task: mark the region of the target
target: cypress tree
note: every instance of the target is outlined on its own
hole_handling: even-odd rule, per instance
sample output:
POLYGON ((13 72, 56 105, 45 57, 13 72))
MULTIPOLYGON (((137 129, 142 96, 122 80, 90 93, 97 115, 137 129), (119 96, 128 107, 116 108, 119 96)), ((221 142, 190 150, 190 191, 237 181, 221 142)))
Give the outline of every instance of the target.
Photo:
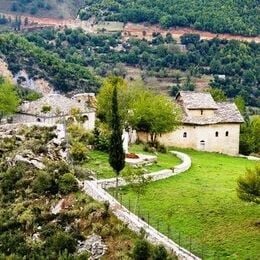
POLYGON ((117 86, 117 80, 115 77, 115 82, 113 91, 112 100, 112 110, 111 127, 112 131, 110 140, 109 161, 109 162, 111 166, 115 172, 116 176, 116 196, 118 196, 118 178, 122 169, 125 167, 125 154, 123 148, 123 144, 122 135, 123 133, 122 128, 122 124, 119 113, 118 108, 117 86))

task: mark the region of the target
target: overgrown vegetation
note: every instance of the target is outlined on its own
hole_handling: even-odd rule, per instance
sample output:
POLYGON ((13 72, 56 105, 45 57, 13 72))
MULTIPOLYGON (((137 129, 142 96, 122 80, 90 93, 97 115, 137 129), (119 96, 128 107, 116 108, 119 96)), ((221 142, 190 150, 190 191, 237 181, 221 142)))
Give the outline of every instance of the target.
POLYGON ((139 238, 128 230, 126 226, 116 219, 105 204, 98 203, 79 190, 78 183, 75 178, 75 167, 71 167, 64 161, 58 159, 54 156, 55 152, 51 148, 54 158, 47 156, 44 160, 45 168, 41 170, 29 163, 15 160, 15 156, 27 154, 36 158, 43 156, 49 148, 50 141, 56 136, 52 133, 56 128, 34 127, 32 128, 22 128, 18 130, 12 130, 13 136, 0 137, 0 232, 0 258, 5 259, 9 257, 17 259, 25 258, 30 259, 85 259, 90 256, 87 251, 77 255, 78 241, 83 241, 90 235, 94 233, 100 235, 108 248, 106 257, 113 259, 119 259, 124 256, 131 259, 135 241, 139 238), (62 197, 64 200, 57 212, 52 211, 62 197))

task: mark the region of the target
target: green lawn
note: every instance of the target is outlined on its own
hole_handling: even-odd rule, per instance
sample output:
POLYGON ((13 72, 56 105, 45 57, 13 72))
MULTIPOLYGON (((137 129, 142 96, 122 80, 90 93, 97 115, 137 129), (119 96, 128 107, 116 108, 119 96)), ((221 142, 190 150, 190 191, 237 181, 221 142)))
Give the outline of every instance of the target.
MULTIPOLYGON (((90 158, 89 162, 85 163, 84 165, 86 168, 91 170, 97 173, 97 178, 101 179, 102 178, 110 178, 115 177, 115 175, 113 171, 108 162, 108 154, 100 151, 94 150, 92 150, 89 154, 90 158)), ((157 163, 150 166, 143 167, 149 172, 153 172, 158 171, 163 169, 172 168, 172 167, 181 163, 181 160, 179 159, 174 155, 170 153, 162 154, 164 153, 157 153, 158 159, 157 163)), ((152 153, 143 152, 142 146, 140 145, 134 145, 130 147, 130 152, 147 154, 151 154, 152 153)))
MULTIPOLYGON (((153 226, 160 229, 163 233, 168 234, 177 242, 181 241, 181 243, 185 248, 189 249, 198 255, 206 259, 260 259, 260 206, 240 201, 236 195, 236 181, 239 175, 244 174, 246 167, 253 167, 257 163, 241 158, 237 158, 211 153, 206 153, 187 150, 183 150, 192 157, 192 168, 185 173, 170 178, 166 180, 150 183, 145 193, 140 197, 140 207, 139 214, 147 220, 149 211, 149 219, 153 226), (192 242, 190 246, 190 235, 192 242)), ((127 207, 130 201, 131 211, 136 200, 136 194, 127 188, 122 188, 123 201, 127 207)))

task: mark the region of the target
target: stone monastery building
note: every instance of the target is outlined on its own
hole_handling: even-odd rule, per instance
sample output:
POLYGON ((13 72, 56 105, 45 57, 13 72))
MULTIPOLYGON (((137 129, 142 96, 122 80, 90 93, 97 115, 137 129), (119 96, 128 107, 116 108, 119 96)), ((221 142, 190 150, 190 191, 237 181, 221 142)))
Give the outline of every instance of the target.
POLYGON ((180 91, 176 98, 176 102, 179 104, 183 111, 182 126, 173 132, 161 136, 158 141, 168 146, 173 146, 213 152, 217 152, 226 154, 235 155, 239 153, 239 146, 240 124, 244 122, 243 118, 237 108, 235 104, 226 102, 215 102, 210 93, 202 93, 186 91, 180 91))
POLYGON ((13 117, 13 123, 34 123, 36 122, 50 124, 62 123, 65 118, 69 120, 75 120, 71 112, 74 109, 78 110, 82 119, 84 127, 89 130, 93 130, 95 126, 96 112, 96 101, 94 93, 83 93, 75 95, 71 98, 69 98, 59 94, 50 94, 45 96, 35 101, 29 102, 25 102, 21 105, 19 113, 15 114, 13 117))

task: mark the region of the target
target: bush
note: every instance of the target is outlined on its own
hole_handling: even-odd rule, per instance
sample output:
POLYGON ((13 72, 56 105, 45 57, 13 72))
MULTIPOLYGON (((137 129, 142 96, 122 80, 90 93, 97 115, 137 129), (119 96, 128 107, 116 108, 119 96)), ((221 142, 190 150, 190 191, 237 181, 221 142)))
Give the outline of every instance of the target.
POLYGON ((57 189, 56 189, 53 187, 54 183, 55 183, 53 179, 50 175, 49 173, 44 172, 40 172, 33 182, 32 185, 33 191, 37 193, 42 194, 46 192, 49 192, 53 194, 57 193, 57 189))
POLYGON ((60 178, 59 183, 59 191, 63 194, 67 194, 71 192, 77 191, 78 189, 78 184, 76 178, 70 173, 66 173, 60 178))
POLYGON ((259 204, 260 204, 260 165, 258 165, 254 170, 248 169, 247 170, 245 176, 239 178, 238 181, 237 193, 239 198, 242 200, 252 202, 259 204))
POLYGON ((168 150, 166 146, 161 144, 160 144, 157 149, 158 152, 163 153, 167 153, 168 150))
POLYGON ((102 125, 98 128, 95 128, 94 131, 94 145, 95 149, 100 151, 107 152, 109 151, 110 143, 110 134, 108 130, 103 126, 102 125))
POLYGON ((149 258, 151 255, 151 250, 149 245, 147 241, 145 240, 138 240, 135 244, 133 251, 133 259, 138 260, 144 260, 149 259, 149 258))
POLYGON ((88 149, 85 146, 85 145, 79 142, 75 142, 72 146, 70 150, 70 154, 72 158, 75 162, 82 163, 88 158, 87 153, 88 153, 88 149))
POLYGON ((56 233, 51 237, 47 240, 47 246, 50 247, 51 250, 55 252, 64 252, 66 249, 68 253, 73 253, 76 251, 77 241, 73 238, 71 234, 63 232, 64 231, 60 231, 56 233))
POLYGON ((155 250, 154 248, 153 256, 153 260, 166 260, 168 255, 166 249, 165 250, 164 246, 160 245, 158 246, 156 246, 155 250))

